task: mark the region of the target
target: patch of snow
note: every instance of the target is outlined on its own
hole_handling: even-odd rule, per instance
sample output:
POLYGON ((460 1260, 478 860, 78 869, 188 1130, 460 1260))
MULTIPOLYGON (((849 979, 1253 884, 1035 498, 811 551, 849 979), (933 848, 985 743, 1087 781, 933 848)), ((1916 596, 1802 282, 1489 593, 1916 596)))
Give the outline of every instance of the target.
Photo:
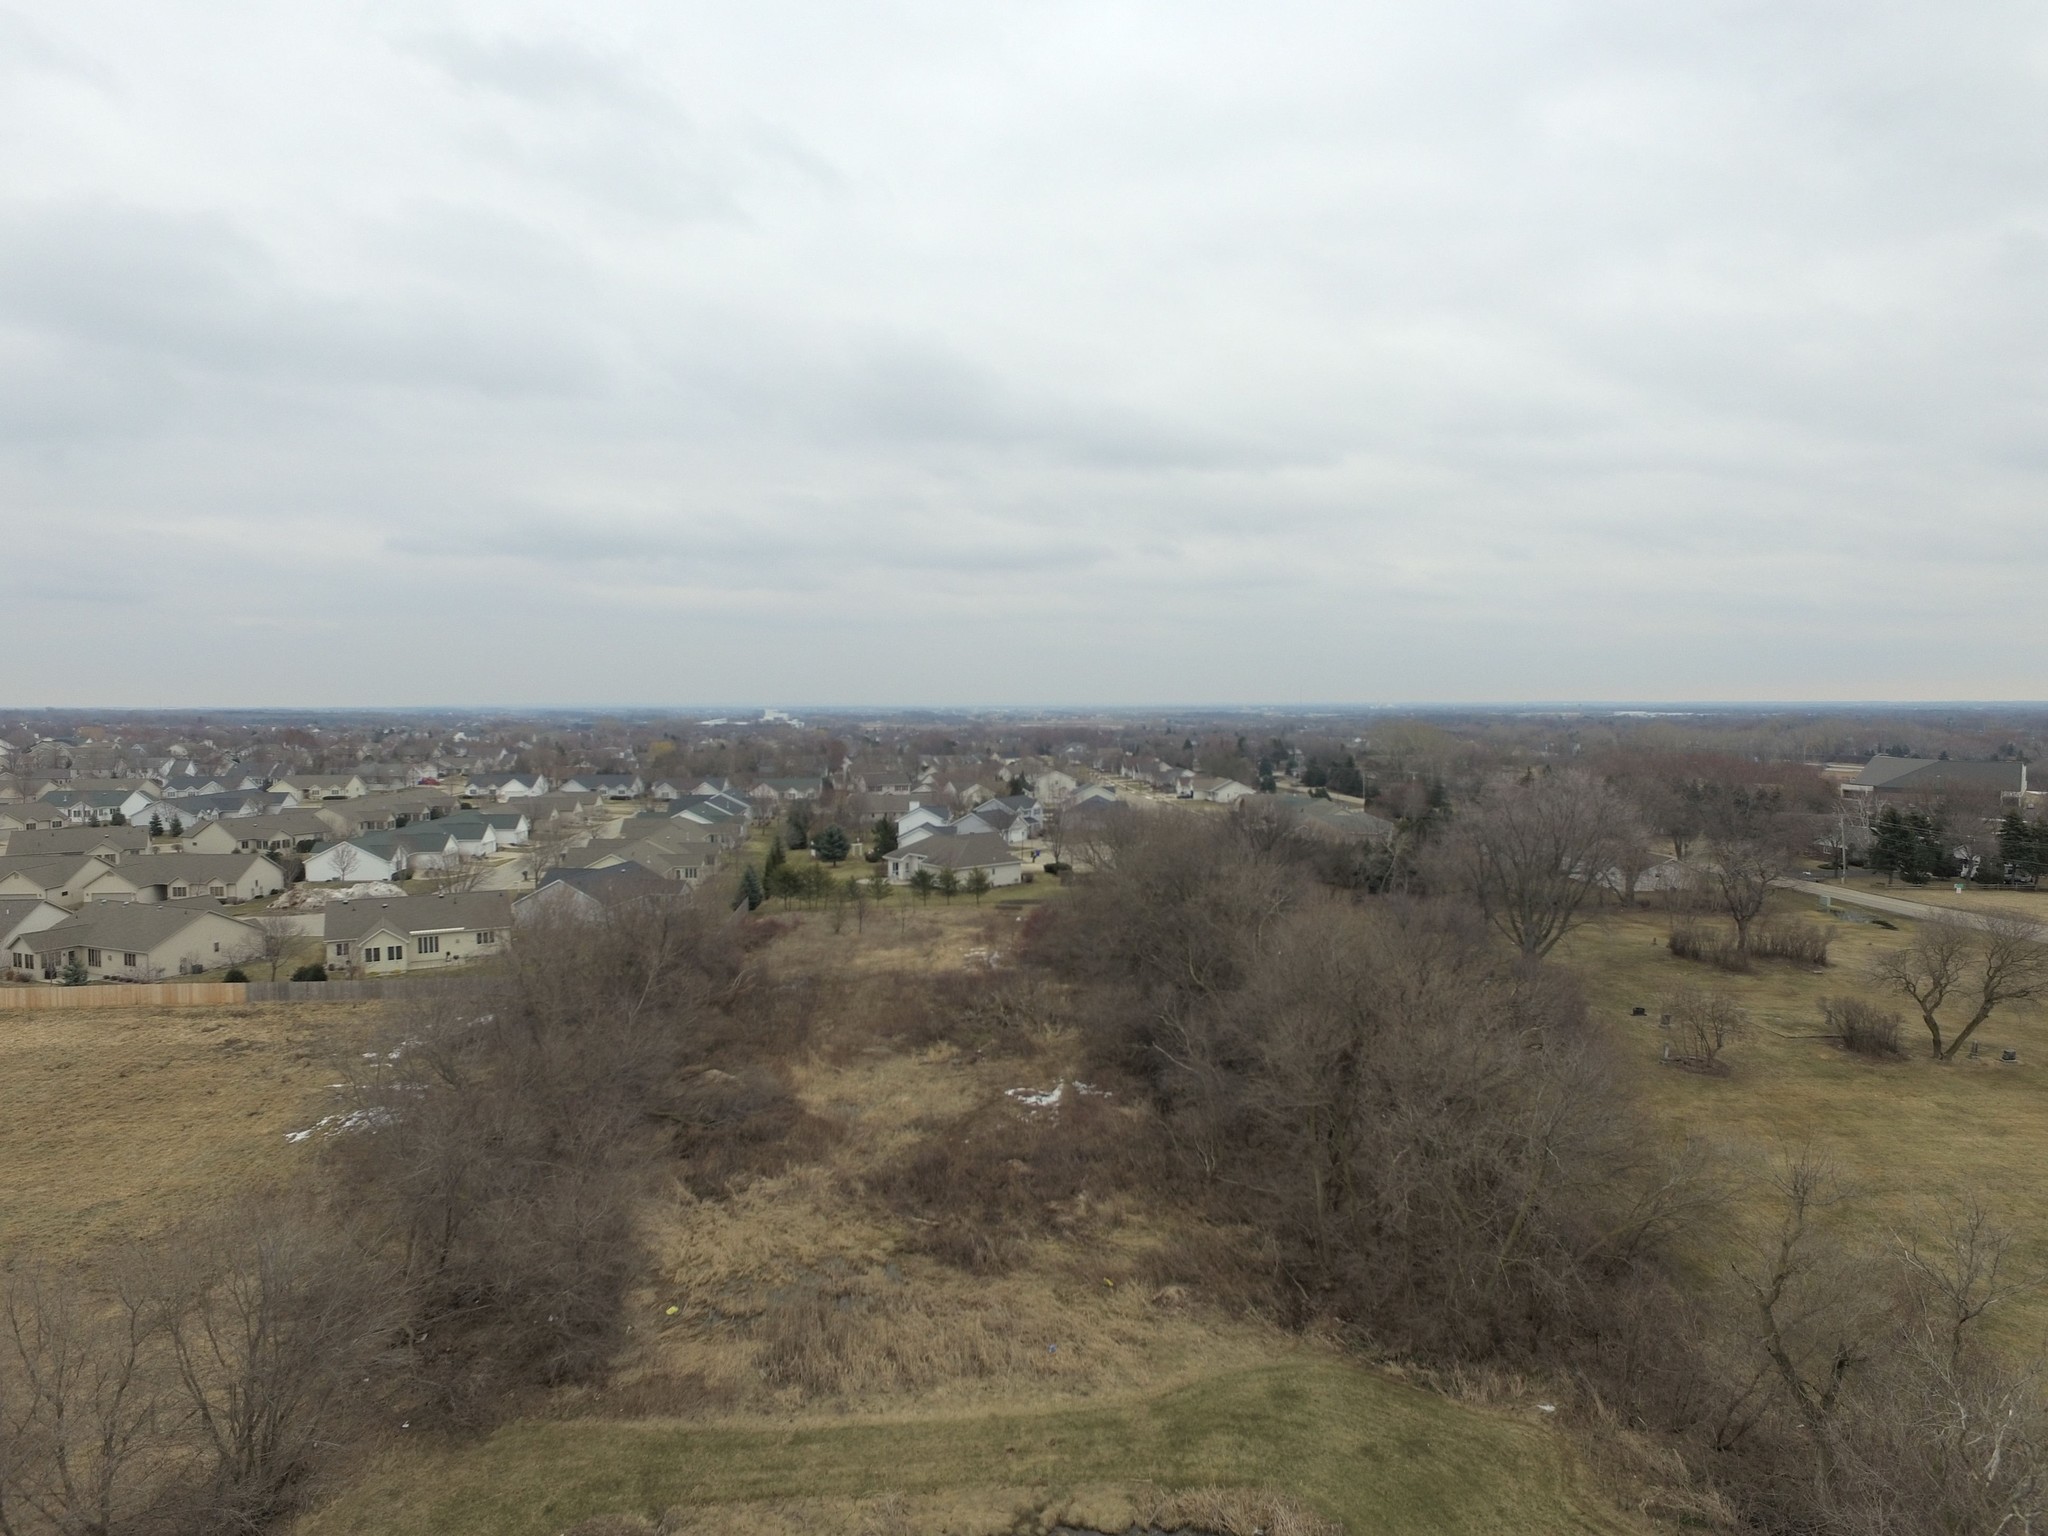
POLYGON ((395 1117, 391 1111, 376 1106, 324 1117, 312 1127, 286 1134, 285 1138, 289 1144, 303 1143, 317 1132, 324 1131, 330 1136, 361 1130, 372 1130, 394 1122, 395 1117))
POLYGON ((1070 1089, 1076 1098, 1085 1096, 1110 1097, 1109 1093, 1078 1081, 1057 1083, 1048 1089, 1040 1090, 1019 1087, 1006 1090, 1006 1096, 1030 1110, 1056 1110, 1065 1100, 1070 1089))

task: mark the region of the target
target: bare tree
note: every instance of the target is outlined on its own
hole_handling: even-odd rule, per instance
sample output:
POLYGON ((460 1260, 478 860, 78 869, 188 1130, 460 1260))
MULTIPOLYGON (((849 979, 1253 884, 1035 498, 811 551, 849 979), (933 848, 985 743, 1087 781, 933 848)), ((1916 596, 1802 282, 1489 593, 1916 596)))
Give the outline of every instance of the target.
POLYGON ((253 935, 237 956, 237 963, 244 966, 260 964, 267 966, 270 980, 275 983, 280 966, 288 959, 299 936, 298 925, 287 917, 267 915, 248 920, 253 935))
POLYGON ((1914 1001, 1928 1030, 1935 1060, 1952 1060, 1981 1025, 2003 1004, 2031 999, 2048 986, 2048 956, 2039 927, 2024 919, 2002 916, 1977 918, 1973 924, 1945 916, 1925 921, 1905 947, 1880 955, 1873 967, 1877 981, 1914 1001), (1940 1010, 1952 1003, 1969 1017, 1946 1038, 1940 1010))
POLYGON ((353 843, 344 838, 333 843, 328 851, 328 861, 337 881, 343 883, 349 882, 361 862, 360 852, 353 843))
POLYGON ((1613 863, 1626 810, 1617 796, 1588 775, 1568 770, 1498 794, 1462 823, 1454 850, 1456 868, 1492 924, 1528 956, 1548 954, 1577 921, 1582 907, 1601 885, 1613 863))
POLYGON ((1763 911, 1776 881, 1783 877, 1792 862, 1787 847, 1777 838, 1768 835, 1717 841, 1704 865, 1704 880, 1716 903, 1729 914, 1736 927, 1738 953, 1748 953, 1751 927, 1763 911))
POLYGON ((1840 1258, 1820 1228, 1825 1216, 1846 1197, 1831 1167, 1825 1161, 1802 1155, 1785 1161, 1771 1176, 1780 1214, 1776 1226, 1734 1270, 1752 1317, 1756 1346, 1764 1358, 1763 1379, 1775 1382, 1778 1399, 1797 1421, 1812 1459, 1816 1501, 1831 1518, 1839 1506, 1842 1489, 1839 1415, 1851 1373, 1868 1358, 1872 1320, 1857 1303, 1865 1299, 1864 1290, 1842 1281, 1840 1258))
POLYGON ((566 816, 556 815, 544 821, 536 820, 530 828, 524 861, 529 881, 537 887, 543 875, 556 866, 578 837, 580 829, 566 816))
POLYGON ((22 1536, 30 1532, 113 1532, 149 1502, 163 1470, 153 1442, 165 1417, 176 1422, 147 1357, 155 1336, 154 1324, 136 1292, 123 1286, 111 1307, 88 1309, 81 1301, 82 1286, 78 1276, 26 1266, 8 1278, 0 1306, 0 1534, 22 1536))

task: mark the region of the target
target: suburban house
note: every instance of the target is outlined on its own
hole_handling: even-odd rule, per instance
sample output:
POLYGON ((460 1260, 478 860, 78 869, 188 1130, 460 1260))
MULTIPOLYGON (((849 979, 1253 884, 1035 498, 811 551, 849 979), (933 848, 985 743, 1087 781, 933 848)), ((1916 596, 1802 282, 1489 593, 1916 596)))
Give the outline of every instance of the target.
POLYGON ((205 907, 108 904, 92 906, 59 924, 15 937, 8 948, 14 967, 56 981, 72 963, 81 966, 90 980, 146 981, 215 969, 250 957, 258 936, 250 925, 205 907))
POLYGON ((306 856, 305 879, 313 883, 387 881, 401 878, 410 868, 440 869, 457 862, 460 854, 454 839, 441 829, 442 821, 390 831, 371 831, 327 843, 306 856))
POLYGON ((0 898, 0 965, 12 966, 12 942, 17 938, 47 929, 69 919, 71 914, 63 908, 39 898, 0 898))
POLYGON ((562 863, 568 868, 603 869, 633 863, 661 879, 695 885, 717 867, 723 844, 699 825, 651 818, 635 818, 621 838, 593 843, 565 854, 562 863))
POLYGON ((66 823, 74 825, 99 825, 134 819, 130 810, 138 811, 145 821, 152 807, 158 803, 155 797, 137 789, 115 789, 93 790, 54 789, 39 797, 44 804, 61 813, 66 823))
POLYGON ((763 778, 749 789, 747 797, 752 804, 770 814, 778 807, 799 802, 816 802, 823 798, 824 780, 819 777, 763 778))
POLYGON ((61 810, 37 800, 11 802, 0 810, 0 834, 21 830, 39 830, 63 828, 72 825, 69 816, 61 810))
POLYGON ((501 802, 544 795, 549 792, 550 784, 545 775, 517 773, 484 773, 469 776, 465 796, 472 798, 493 798, 501 802))
POLYGON ((477 812, 459 812, 424 824, 431 833, 446 835, 454 840, 457 853, 466 858, 482 858, 495 855, 500 847, 496 827, 477 812))
POLYGON ((578 773, 567 780, 560 788, 567 793, 597 794, 607 799, 626 800, 639 798, 644 792, 643 782, 637 774, 624 774, 578 773))
POLYGON ((49 857, 77 855, 99 858, 112 863, 150 853, 150 839, 146 828, 128 825, 103 827, 88 826, 25 830, 0 834, 0 849, 9 857, 49 857))
POLYGON ((951 826, 952 817, 943 807, 933 804, 918 804, 896 820, 896 831, 899 848, 951 826))
POLYGON ((1180 793, 1180 797, 1222 804, 1230 804, 1257 793, 1252 787, 1232 779, 1203 776, 1196 776, 1191 779, 1180 793))
POLYGON ((976 869, 984 871, 993 887, 1022 883, 1023 867, 1002 837, 987 833, 928 837, 912 847, 901 847, 887 856, 888 879, 895 884, 907 884, 923 869, 936 876, 949 867, 963 882, 976 869))
POLYGON ((519 922, 542 916, 593 919, 622 904, 671 893, 672 888, 658 875, 633 861, 595 867, 555 870, 544 876, 537 889, 515 899, 512 904, 514 920, 519 922))
POLYGON ((333 839, 336 832, 328 813, 310 810, 290 810, 267 815, 208 823, 178 840, 186 851, 206 853, 250 852, 287 853, 333 839))
POLYGON ((358 774, 318 774, 292 773, 269 784, 270 790, 294 795, 301 804, 320 800, 360 798, 369 792, 369 787, 358 774))
POLYGON ((281 868, 265 856, 254 854, 225 854, 175 853, 135 859, 103 867, 101 874, 83 885, 83 898, 89 903, 153 903, 208 897, 224 903, 243 903, 282 892, 287 883, 281 868))
POLYGON ((36 898, 70 910, 85 904, 85 890, 111 867, 103 861, 84 854, 24 858, 0 857, 0 898, 36 898))
POLYGON ((438 969, 455 962, 502 953, 513 922, 509 894, 496 891, 332 902, 324 910, 324 938, 328 969, 363 975, 387 975, 438 969))

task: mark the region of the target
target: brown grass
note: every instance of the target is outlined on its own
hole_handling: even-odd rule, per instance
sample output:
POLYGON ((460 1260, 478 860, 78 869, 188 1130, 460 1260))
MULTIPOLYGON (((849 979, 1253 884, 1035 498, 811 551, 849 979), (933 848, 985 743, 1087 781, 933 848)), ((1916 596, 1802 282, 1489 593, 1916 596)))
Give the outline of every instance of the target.
POLYGON ((368 1031, 376 1011, 369 1004, 14 1013, 0 1036, 0 1153, 0 1255, 30 1252, 49 1259, 78 1258, 106 1245, 156 1232, 234 1192, 263 1190, 310 1152, 311 1144, 288 1146, 285 1133, 311 1125, 333 1107, 334 1054, 368 1031))

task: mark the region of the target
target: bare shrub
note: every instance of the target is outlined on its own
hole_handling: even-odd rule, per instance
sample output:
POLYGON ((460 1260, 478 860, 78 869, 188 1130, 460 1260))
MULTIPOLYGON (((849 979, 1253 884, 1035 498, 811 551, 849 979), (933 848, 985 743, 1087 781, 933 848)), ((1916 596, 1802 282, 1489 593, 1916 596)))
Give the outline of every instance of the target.
POLYGON ((546 921, 524 926, 489 987, 400 1017, 400 1033, 359 1072, 357 1113, 375 1132, 339 1139, 332 1152, 342 1201, 399 1271, 410 1303, 414 1371, 430 1405, 468 1420, 502 1410, 510 1387, 588 1379, 604 1365, 619 1340, 624 1291, 641 1263, 633 1205, 681 1131, 703 1146, 734 1123, 684 1071, 745 1035, 734 1011, 750 1005, 751 978, 725 914, 713 904, 686 898, 625 904, 598 921, 546 921))
POLYGON ((1758 923, 1750 933, 1750 952, 1760 957, 1775 958, 1818 967, 1827 967, 1832 937, 1830 930, 1820 924, 1798 921, 1758 923))
POLYGON ((398 1314, 389 1275, 371 1262, 345 1232, 313 1212, 271 1203, 244 1207, 188 1231, 151 1253, 138 1282, 160 1329, 176 1396, 200 1455, 201 1478, 185 1495, 186 1523, 205 1530, 256 1529, 288 1510, 351 1406, 351 1396, 384 1350, 384 1338, 398 1314))
POLYGON ((1666 944, 1674 957, 1706 964, 1731 973, 1747 973, 1751 968, 1749 958, 1728 935, 1721 931, 1689 919, 1673 922, 1666 944))
POLYGON ((1674 989, 1662 1003, 1678 1035, 1682 1058, 1691 1065, 1713 1068, 1725 1047, 1747 1036, 1751 1027, 1748 1013, 1727 994, 1713 989, 1687 986, 1674 989))
POLYGON ((1851 996, 1832 996, 1822 1000, 1820 1006, 1827 1033, 1838 1040, 1844 1050, 1875 1059, 1898 1059, 1905 1055, 1900 1038, 1902 1019, 1897 1011, 1883 1009, 1865 1000, 1851 996))
POLYGON ((1188 1054, 1160 1083, 1175 1144, 1207 1175, 1214 1206, 1271 1233, 1296 1308, 1342 1316, 1397 1349, 1454 1357, 1528 1353, 1575 1334, 1603 1306, 1597 1296, 1655 1232, 1657 1200, 1635 1204, 1635 1141, 1598 1038, 1565 977, 1503 958, 1476 923, 1449 909, 1383 904, 1364 909, 1333 903, 1306 909, 1285 922, 1241 992, 1201 1017, 1188 1054))
POLYGON ((1058 1105, 1034 1108, 1003 1098, 929 1127, 927 1136, 904 1157, 875 1176, 869 1187, 914 1224, 911 1247, 973 1272, 1002 1272, 1015 1262, 1021 1244, 1030 1238, 1085 1226, 1101 1202, 1126 1190, 1161 1187, 1166 1172, 1152 1116, 1066 1085, 1058 1105))
POLYGON ((674 1098, 672 1112, 676 1120, 675 1151, 686 1161, 686 1184, 696 1194, 707 1197, 727 1191, 739 1180, 775 1175, 793 1162, 815 1158, 837 1133, 834 1124, 808 1112, 783 1077, 766 1066, 744 1066, 736 1074, 712 1067, 690 1074, 674 1098))
POLYGON ((125 1286, 110 1307, 96 1308, 85 1302, 81 1276, 26 1264, 7 1278, 0 1302, 5 1334, 0 1344, 0 1530, 11 1536, 127 1530, 163 1496, 169 1470, 163 1454, 165 1426, 176 1422, 167 1376, 161 1368, 156 1320, 138 1289, 125 1286))

